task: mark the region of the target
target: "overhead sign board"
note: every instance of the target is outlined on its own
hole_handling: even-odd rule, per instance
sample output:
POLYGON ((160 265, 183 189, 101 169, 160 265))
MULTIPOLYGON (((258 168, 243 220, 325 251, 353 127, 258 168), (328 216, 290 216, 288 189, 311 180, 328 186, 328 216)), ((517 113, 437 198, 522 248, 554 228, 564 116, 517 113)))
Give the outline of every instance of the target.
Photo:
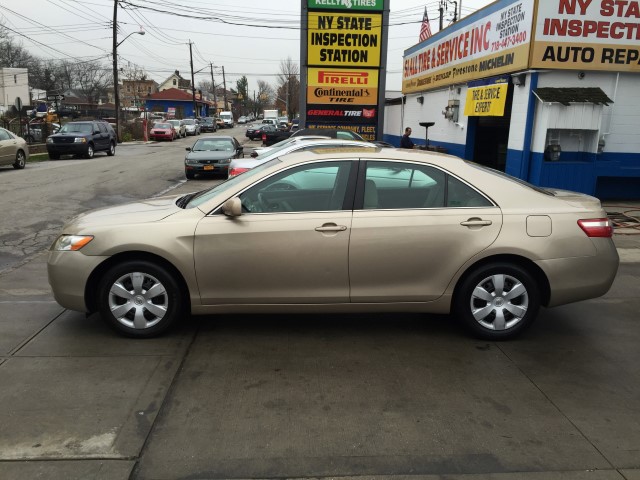
POLYGON ((590 0, 545 0, 539 2, 531 64, 532 68, 543 68, 640 72, 640 5, 638 1, 590 0))
POLYGON ((405 51, 403 66, 403 93, 419 92, 468 81, 526 69, 528 65, 534 8, 534 0, 513 0, 508 2, 497 2, 460 21, 444 31, 405 51))
POLYGON ((383 0, 308 0, 308 9, 320 9, 343 10, 366 10, 370 11, 375 10, 383 10, 383 0))
POLYGON ((378 67, 380 63, 380 56, 382 41, 382 16, 378 14, 345 14, 318 12, 308 12, 308 64, 320 66, 324 65, 339 66, 368 67, 378 67))
POLYGON ((315 104, 340 104, 369 105, 377 103, 379 75, 378 70, 369 69, 308 68, 307 102, 315 104))

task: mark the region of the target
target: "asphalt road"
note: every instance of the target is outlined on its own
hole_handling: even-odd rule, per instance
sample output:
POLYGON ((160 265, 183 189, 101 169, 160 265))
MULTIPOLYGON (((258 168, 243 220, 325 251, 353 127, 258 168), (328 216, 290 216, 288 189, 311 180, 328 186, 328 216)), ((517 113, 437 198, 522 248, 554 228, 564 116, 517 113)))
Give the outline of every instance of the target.
MULTIPOLYGON (((184 181, 182 158, 192 138, 168 144, 120 146, 116 156, 29 164, 24 171, 0 170, 0 189, 5 206, 0 213, 1 260, 0 300, 0 479, 82 479, 363 478, 423 479, 640 480, 640 263, 623 263, 613 289, 603 298, 543 311, 527 334, 512 342, 490 343, 473 340, 449 316, 401 315, 214 316, 186 319, 165 337, 142 341, 118 337, 97 318, 62 309, 53 301, 47 284, 44 252, 65 220, 87 209, 160 194, 198 190, 219 180, 184 181)), ((226 132, 243 138, 243 127, 226 132)))

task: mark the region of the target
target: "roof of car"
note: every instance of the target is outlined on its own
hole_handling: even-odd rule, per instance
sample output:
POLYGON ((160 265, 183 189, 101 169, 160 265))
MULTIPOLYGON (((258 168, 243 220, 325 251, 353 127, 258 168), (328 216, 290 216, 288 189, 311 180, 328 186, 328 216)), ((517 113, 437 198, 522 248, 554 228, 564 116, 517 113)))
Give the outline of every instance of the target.
POLYGON ((339 140, 335 143, 353 142, 354 148, 347 149, 343 148, 319 147, 301 152, 291 153, 282 158, 291 163, 302 163, 306 161, 311 161, 330 156, 336 159, 349 159, 354 157, 353 153, 361 153, 366 154, 367 159, 374 160, 399 160, 425 162, 435 162, 439 163, 443 160, 450 162, 464 162, 464 160, 454 156, 437 152, 418 150, 395 149, 376 147, 360 147, 356 144, 364 142, 344 140, 339 140))

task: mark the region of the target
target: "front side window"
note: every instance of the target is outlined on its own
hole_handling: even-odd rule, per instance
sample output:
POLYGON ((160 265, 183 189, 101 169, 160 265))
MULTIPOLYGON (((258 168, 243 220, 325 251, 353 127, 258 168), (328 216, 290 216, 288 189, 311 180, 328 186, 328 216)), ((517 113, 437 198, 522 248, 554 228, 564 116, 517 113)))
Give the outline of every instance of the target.
POLYGON ((240 197, 244 210, 253 213, 274 213, 328 211, 342 210, 352 165, 352 161, 330 161, 305 165, 292 168, 272 176, 247 190, 240 197))

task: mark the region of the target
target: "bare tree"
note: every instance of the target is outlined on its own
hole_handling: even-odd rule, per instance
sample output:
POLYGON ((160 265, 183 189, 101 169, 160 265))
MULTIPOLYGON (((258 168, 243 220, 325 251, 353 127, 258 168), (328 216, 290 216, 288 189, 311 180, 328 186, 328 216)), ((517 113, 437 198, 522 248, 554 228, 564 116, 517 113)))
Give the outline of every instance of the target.
POLYGON ((300 84, 299 77, 300 70, 298 63, 294 62, 290 57, 280 61, 280 71, 277 77, 277 100, 282 107, 287 110, 287 116, 292 119, 299 111, 300 84))
POLYGON ((105 94, 108 87, 112 84, 113 80, 108 69, 104 68, 99 62, 85 62, 75 69, 77 85, 79 90, 86 98, 89 104, 96 104, 101 95, 105 94))

